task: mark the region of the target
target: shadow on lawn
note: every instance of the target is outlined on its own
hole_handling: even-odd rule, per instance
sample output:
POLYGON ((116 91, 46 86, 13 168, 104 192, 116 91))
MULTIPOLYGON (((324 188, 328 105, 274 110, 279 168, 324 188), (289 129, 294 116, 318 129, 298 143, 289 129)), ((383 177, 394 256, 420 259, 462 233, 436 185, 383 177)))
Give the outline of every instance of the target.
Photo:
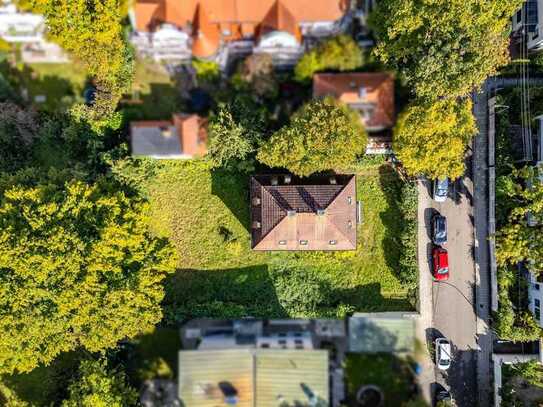
POLYGON ((249 176, 245 174, 218 169, 211 172, 212 185, 211 188, 211 193, 219 198, 244 227, 249 232, 249 176))
POLYGON ((269 274, 267 264, 248 267, 222 270, 179 270, 172 276, 168 278, 165 284, 166 290, 166 296, 163 302, 164 316, 167 325, 176 326, 187 320, 195 318, 227 318, 227 319, 248 317, 271 318, 282 318, 288 316, 278 300, 273 282, 269 274))
POLYGON ((24 64, 21 70, 11 67, 7 61, 0 62, 0 73, 4 75, 10 84, 17 93, 16 102, 22 100, 42 110, 53 111, 62 107, 67 107, 82 97, 81 93, 82 89, 76 88, 70 80, 54 75, 48 74, 42 75, 30 66, 24 64), (44 96, 46 99, 40 103, 35 100, 35 96, 44 96), (24 91, 26 95, 22 96, 24 91))

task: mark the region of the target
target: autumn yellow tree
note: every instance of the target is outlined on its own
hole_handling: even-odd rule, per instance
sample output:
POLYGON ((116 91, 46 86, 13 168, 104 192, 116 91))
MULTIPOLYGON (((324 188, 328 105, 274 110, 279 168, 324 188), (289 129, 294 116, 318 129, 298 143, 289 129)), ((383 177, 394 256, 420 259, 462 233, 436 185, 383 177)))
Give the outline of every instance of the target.
POLYGON ((394 130, 393 148, 408 173, 413 176, 423 175, 432 179, 448 177, 454 179, 460 177, 464 172, 464 155, 468 144, 477 131, 472 111, 472 102, 468 99, 462 100, 445 99, 430 103, 419 103, 409 106, 404 113, 400 115, 394 130))
POLYGON ((272 167, 283 167, 295 174, 301 176, 308 176, 316 172, 347 167, 355 161, 356 157, 364 152, 367 144, 367 136, 358 113, 331 98, 327 98, 323 100, 314 100, 309 102, 293 115, 290 123, 273 134, 271 138, 262 145, 257 155, 257 159, 262 163, 272 167))
POLYGON ((97 90, 95 101, 92 109, 83 109, 90 120, 100 120, 112 114, 123 93, 127 92, 130 88, 134 70, 132 54, 123 37, 123 27, 121 23, 127 12, 127 0, 29 0, 32 9, 44 15, 48 29, 48 37, 62 47, 85 66, 89 75, 94 78, 97 90))
POLYGON ((509 28, 511 16, 522 4, 524 0, 378 0, 376 10, 370 17, 370 23, 376 34, 378 41, 375 53, 382 62, 399 71, 404 75, 417 97, 428 100, 440 97, 458 97, 467 95, 509 61, 509 28))
POLYGON ((164 295, 162 281, 175 267, 174 251, 166 240, 153 237, 148 231, 147 207, 145 203, 120 191, 118 186, 103 178, 91 185, 80 182, 71 182, 61 185, 52 181, 34 186, 27 186, 28 181, 8 187, 0 199, 0 373, 27 372, 42 364, 48 364, 60 353, 82 347, 93 352, 115 347, 119 340, 132 337, 152 328, 162 317, 160 304, 164 295))

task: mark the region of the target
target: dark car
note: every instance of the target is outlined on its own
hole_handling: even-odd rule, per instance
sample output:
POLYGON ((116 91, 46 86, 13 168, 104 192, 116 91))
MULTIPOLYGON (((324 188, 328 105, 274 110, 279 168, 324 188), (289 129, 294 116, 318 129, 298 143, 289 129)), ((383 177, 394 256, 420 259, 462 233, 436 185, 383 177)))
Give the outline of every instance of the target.
POLYGON ((434 180, 433 187, 433 199, 437 202, 445 202, 448 196, 449 182, 448 178, 443 178, 445 179, 438 179, 434 180))
POLYGON ((447 243, 447 222, 445 217, 437 214, 432 217, 432 238, 433 242, 437 245, 441 245, 447 243))
POLYGON ((450 393, 444 388, 440 385, 435 394, 435 399, 436 403, 441 402, 440 406, 441 405, 448 406, 454 406, 454 402, 452 398, 450 393))

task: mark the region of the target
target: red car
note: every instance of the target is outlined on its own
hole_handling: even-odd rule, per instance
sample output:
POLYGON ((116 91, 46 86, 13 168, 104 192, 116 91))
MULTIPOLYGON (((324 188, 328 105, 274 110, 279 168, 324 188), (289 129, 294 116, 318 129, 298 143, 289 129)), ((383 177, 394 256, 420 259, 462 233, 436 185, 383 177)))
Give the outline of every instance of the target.
POLYGON ((432 251, 433 267, 433 275, 435 280, 447 280, 449 277, 448 254, 447 250, 439 246, 435 246, 432 251))

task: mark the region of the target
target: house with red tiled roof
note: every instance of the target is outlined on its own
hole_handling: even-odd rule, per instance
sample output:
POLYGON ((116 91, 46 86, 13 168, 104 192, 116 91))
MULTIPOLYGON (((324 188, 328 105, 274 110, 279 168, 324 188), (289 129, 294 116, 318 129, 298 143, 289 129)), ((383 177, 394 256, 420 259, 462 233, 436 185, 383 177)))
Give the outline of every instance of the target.
POLYGON ((313 98, 331 96, 341 101, 358 112, 363 123, 369 134, 369 143, 367 152, 381 153, 390 149, 390 129, 394 126, 395 122, 394 79, 391 74, 380 72, 353 72, 349 73, 318 73, 313 76, 313 98))
POLYGON ((357 228, 360 206, 356 199, 356 180, 354 175, 338 175, 303 178, 299 178, 288 175, 263 175, 250 177, 251 238, 253 250, 280 250, 295 251, 328 250, 332 251, 345 250, 356 250, 357 242, 357 228))
POLYGON ((135 121, 130 123, 130 131, 131 151, 133 156, 138 157, 149 157, 159 159, 188 159, 205 155, 207 136, 205 119, 195 114, 191 114, 175 113, 171 120, 147 121, 135 121))
POLYGON ((212 59, 224 66, 230 58, 255 53, 270 53, 277 65, 293 65, 302 54, 308 44, 313 43, 320 38, 338 34, 344 30, 349 20, 349 0, 148 0, 136 0, 129 15, 134 31, 131 39, 139 52, 156 60, 186 60, 193 56, 212 59))

